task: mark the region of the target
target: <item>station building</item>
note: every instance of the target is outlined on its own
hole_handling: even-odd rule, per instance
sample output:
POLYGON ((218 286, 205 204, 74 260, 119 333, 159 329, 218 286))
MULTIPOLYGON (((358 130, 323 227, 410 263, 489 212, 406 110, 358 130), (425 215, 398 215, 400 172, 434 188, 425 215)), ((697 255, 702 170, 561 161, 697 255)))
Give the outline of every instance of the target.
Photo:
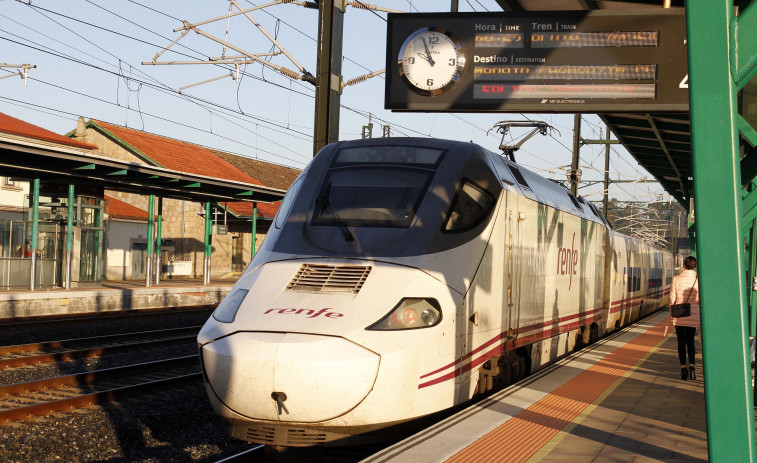
MULTIPOLYGON (((63 136, 0 113, 0 140, 29 148, 43 143, 46 149, 77 150, 84 154, 115 159, 134 165, 154 166, 172 171, 285 190, 299 174, 299 170, 209 149, 202 146, 101 121, 80 119, 75 130, 63 136)), ((107 184, 88 183, 85 176, 75 180, 72 259, 70 280, 73 287, 95 285, 104 280, 145 280, 147 268, 149 195, 125 191, 114 181, 112 190, 107 184)), ((153 205, 153 220, 161 219, 160 244, 156 241, 157 231, 153 229, 153 247, 160 250, 159 279, 204 277, 205 211, 203 203, 185 199, 155 198, 153 205)), ((228 201, 211 203, 213 229, 210 278, 232 277, 245 268, 259 246, 278 208, 278 203, 228 201)), ((27 241, 32 239, 32 199, 30 179, 3 173, 3 166, 14 161, 6 160, 0 167, 0 290, 29 288, 31 264, 27 241)), ((35 287, 41 288, 61 287, 66 277, 67 266, 64 254, 67 237, 68 188, 72 178, 48 176, 42 179, 39 188, 39 197, 35 287)))

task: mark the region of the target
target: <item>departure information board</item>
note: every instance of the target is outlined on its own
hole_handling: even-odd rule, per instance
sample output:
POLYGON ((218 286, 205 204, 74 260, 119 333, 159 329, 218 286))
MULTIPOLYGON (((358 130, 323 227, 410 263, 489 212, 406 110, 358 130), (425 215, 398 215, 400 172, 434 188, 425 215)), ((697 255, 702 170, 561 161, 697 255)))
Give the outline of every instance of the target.
POLYGON ((388 14, 385 108, 400 111, 536 112, 688 112, 688 79, 685 20, 683 10, 656 9, 647 11, 631 10, 610 10, 504 13, 444 13, 388 14))

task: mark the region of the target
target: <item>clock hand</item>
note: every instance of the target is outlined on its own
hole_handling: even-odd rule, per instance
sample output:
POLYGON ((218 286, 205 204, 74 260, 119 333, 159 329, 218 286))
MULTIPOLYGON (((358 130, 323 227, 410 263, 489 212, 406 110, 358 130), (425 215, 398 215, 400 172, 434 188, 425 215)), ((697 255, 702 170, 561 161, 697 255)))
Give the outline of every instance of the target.
POLYGON ((421 37, 425 50, 426 58, 431 66, 433 67, 435 63, 431 56, 428 46, 425 40, 425 38, 421 37))

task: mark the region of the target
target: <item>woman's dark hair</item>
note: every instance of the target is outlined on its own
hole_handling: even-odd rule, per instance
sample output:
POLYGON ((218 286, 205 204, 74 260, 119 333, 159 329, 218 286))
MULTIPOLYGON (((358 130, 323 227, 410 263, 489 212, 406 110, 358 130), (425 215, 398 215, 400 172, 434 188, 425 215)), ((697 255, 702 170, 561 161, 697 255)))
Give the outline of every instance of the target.
POLYGON ((684 267, 687 269, 695 269, 697 266, 697 260, 696 258, 692 256, 688 256, 684 261, 684 267))

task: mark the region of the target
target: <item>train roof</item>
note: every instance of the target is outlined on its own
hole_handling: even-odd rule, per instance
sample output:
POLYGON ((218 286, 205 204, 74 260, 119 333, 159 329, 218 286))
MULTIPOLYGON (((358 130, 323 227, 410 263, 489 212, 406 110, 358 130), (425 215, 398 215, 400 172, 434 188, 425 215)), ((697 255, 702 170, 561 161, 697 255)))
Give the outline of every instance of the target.
POLYGON ((540 203, 579 217, 610 227, 609 223, 596 206, 581 196, 575 196, 563 186, 553 181, 543 177, 517 164, 506 159, 501 155, 489 152, 495 156, 507 167, 507 171, 512 177, 501 179, 511 187, 517 187, 522 195, 540 203))
POLYGON ((415 146, 424 147, 432 147, 446 150, 454 154, 462 152, 487 154, 503 183, 511 190, 523 196, 548 206, 602 225, 611 228, 609 223, 599 209, 581 196, 575 196, 567 189, 561 185, 506 159, 503 155, 495 153, 482 147, 478 144, 448 139, 409 137, 388 137, 370 139, 341 141, 334 145, 341 147, 375 145, 415 146))

